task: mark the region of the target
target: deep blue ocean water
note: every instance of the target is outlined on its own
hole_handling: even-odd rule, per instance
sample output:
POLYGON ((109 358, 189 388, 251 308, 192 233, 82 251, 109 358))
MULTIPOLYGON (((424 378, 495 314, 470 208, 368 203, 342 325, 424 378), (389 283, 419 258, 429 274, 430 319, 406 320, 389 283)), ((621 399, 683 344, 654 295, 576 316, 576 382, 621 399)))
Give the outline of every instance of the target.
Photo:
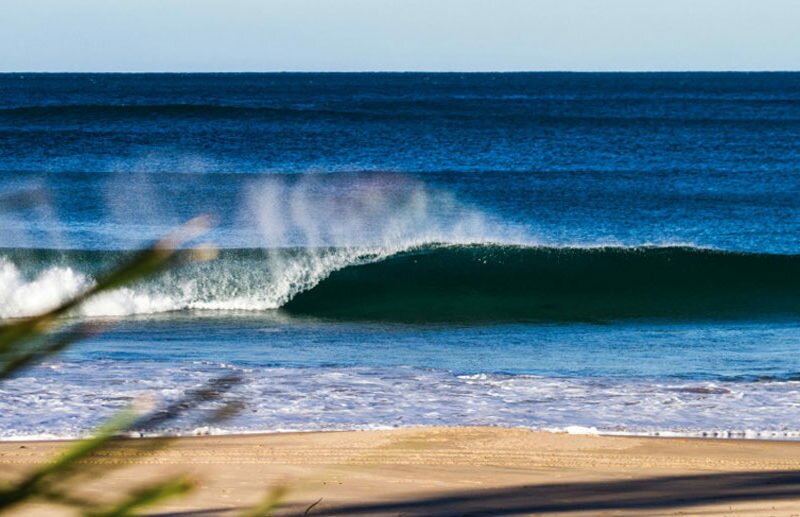
MULTIPOLYGON (((116 321, 114 327, 59 357, 0 386, 0 436, 70 436, 84 432, 142 393, 167 401, 226 371, 242 373, 245 381, 234 391, 246 401, 246 411, 211 432, 373 428, 398 426, 479 424, 617 432, 764 437, 800 437, 800 73, 770 73, 532 74, 422 74, 0 75, 0 318, 23 317, 87 288, 101 272, 193 216, 209 214, 215 225, 203 239, 222 249, 217 261, 187 266, 85 304, 73 317, 116 321)), ((197 422, 178 423, 173 431, 192 432, 197 422)))

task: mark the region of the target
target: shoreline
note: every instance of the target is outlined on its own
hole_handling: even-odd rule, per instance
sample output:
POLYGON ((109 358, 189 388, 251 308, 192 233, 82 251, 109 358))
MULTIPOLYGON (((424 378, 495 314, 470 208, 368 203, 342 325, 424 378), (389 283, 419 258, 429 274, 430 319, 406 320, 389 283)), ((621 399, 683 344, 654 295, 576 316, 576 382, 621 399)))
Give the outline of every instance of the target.
MULTIPOLYGON (((336 429, 282 430, 263 430, 245 431, 241 430, 210 432, 196 430, 180 433, 171 433, 140 435, 133 433, 122 437, 126 439, 143 440, 160 438, 175 439, 183 439, 261 436, 265 437, 297 434, 354 433, 385 432, 413 430, 448 429, 474 429, 479 428, 574 436, 590 436, 614 438, 629 438, 665 440, 680 439, 705 441, 744 442, 759 442, 800 443, 800 430, 783 432, 771 431, 727 431, 717 430, 688 432, 684 433, 677 431, 657 431, 650 433, 640 433, 633 431, 606 431, 580 426, 567 426, 563 428, 532 428, 520 426, 485 425, 409 425, 411 426, 336 429)), ((89 438, 93 434, 46 438, 41 435, 21 435, 17 437, 0 437, 0 447, 4 444, 51 443, 71 443, 89 438)))
MULTIPOLYGON (((269 487, 286 486, 290 489, 283 507, 275 515, 302 515, 311 504, 322 498, 308 515, 419 515, 493 512, 497 515, 553 514, 670 515, 704 513, 708 515, 788 515, 800 513, 800 442, 791 441, 578 435, 491 427, 429 427, 376 431, 335 431, 179 437, 165 449, 150 456, 123 441, 89 461, 94 465, 123 466, 104 479, 93 481, 84 489, 89 496, 98 497, 180 472, 200 480, 200 488, 187 498, 168 502, 151 511, 152 516, 183 512, 187 515, 233 515, 240 509, 258 501, 269 487)), ((25 442, 0 442, 0 479, 11 479, 48 460, 71 441, 33 441, 25 442)), ((21 511, 19 515, 49 514, 50 507, 33 506, 21 511)))

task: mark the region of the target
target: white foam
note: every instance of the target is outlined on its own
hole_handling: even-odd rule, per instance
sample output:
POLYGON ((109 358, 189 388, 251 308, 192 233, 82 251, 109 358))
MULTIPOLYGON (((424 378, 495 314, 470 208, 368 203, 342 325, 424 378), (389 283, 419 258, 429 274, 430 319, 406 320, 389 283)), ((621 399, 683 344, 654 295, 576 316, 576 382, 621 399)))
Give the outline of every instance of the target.
POLYGON ((244 381, 229 396, 241 397, 247 409, 229 421, 210 425, 201 418, 184 418, 144 434, 215 434, 261 432, 378 429, 415 426, 501 426, 583 434, 629 435, 739 439, 800 439, 800 395, 794 382, 732 382, 680 381, 613 378, 555 378, 489 374, 458 377, 446 371, 405 367, 337 367, 287 368, 190 361, 170 364, 154 361, 103 360, 71 362, 65 360, 31 370, 28 375, 6 382, 0 390, 0 438, 64 438, 84 435, 95 426, 145 393, 164 404, 210 379, 233 373, 244 374, 244 381), (724 386, 725 391, 707 389, 711 384, 724 386))
POLYGON ((68 267, 53 267, 46 269, 31 279, 26 279, 15 265, 5 258, 0 257, 0 318, 8 318, 25 316, 48 310, 60 304, 91 286, 93 282, 90 278, 68 267))
MULTIPOLYGON (((53 308, 93 286, 95 281, 92 277, 69 267, 58 266, 46 268, 34 277, 29 279, 24 276, 16 265, 4 258, 0 258, 0 319, 30 316, 53 308)), ((129 288, 122 288, 102 294, 84 304, 78 310, 78 314, 84 316, 115 316, 154 313, 176 310, 187 307, 186 303, 178 298, 166 294, 156 295, 139 292, 129 288)))
MULTIPOLYGON (((120 288, 97 295, 80 306, 73 315, 84 317, 113 317, 161 313, 184 310, 261 311, 279 308, 296 294, 312 287, 336 270, 358 262, 378 259, 384 255, 347 250, 332 250, 327 252, 301 253, 293 254, 283 251, 272 254, 267 262, 249 261, 238 264, 220 264, 208 271, 191 271, 169 275, 130 287, 120 288), (257 269, 268 269, 269 273, 262 272, 257 278, 242 270, 250 267, 257 269), (195 274, 204 278, 192 278, 195 274)), ((30 316, 53 308, 93 286, 96 282, 93 277, 72 267, 56 266, 45 268, 32 277, 26 277, 18 266, 7 259, 0 257, 0 319, 30 316)))

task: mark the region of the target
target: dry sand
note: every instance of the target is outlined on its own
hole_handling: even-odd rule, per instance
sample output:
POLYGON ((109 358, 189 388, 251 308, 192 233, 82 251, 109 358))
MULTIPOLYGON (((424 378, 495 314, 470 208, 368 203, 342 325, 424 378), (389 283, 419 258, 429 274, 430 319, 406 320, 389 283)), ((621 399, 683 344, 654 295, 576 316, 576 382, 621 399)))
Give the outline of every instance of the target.
MULTIPOLYGON (((199 480, 199 488, 188 497, 157 507, 152 515, 236 515, 240 509, 260 499, 268 488, 283 484, 291 489, 277 515, 301 515, 317 500, 307 515, 750 515, 800 516, 800 443, 784 442, 580 436, 494 428, 432 428, 383 431, 309 433, 183 438, 153 456, 144 455, 133 440, 123 443, 94 461, 123 467, 106 477, 89 482, 85 494, 103 498, 123 487, 129 488, 181 471, 199 480)), ((11 478, 46 461, 66 445, 62 442, 0 442, 0 477, 11 478)), ((55 512, 51 507, 37 506, 19 510, 18 514, 45 515, 55 512)))

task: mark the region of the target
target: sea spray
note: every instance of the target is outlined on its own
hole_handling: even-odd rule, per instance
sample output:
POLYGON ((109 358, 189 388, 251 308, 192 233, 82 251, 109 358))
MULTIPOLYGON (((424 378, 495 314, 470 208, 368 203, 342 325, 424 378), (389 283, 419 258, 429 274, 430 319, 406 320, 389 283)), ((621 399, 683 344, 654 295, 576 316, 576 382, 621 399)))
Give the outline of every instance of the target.
MULTIPOLYGON (((106 293, 79 308, 77 315, 87 317, 120 316, 186 311, 282 311, 293 315, 358 320, 428 322, 439 321, 598 321, 633 318, 706 319, 753 317, 797 317, 800 305, 800 256, 717 251, 689 246, 578 247, 569 245, 545 247, 494 217, 457 200, 450 192, 434 189, 419 180, 398 175, 308 175, 279 175, 251 182, 243 192, 238 225, 259 234, 261 248, 223 249, 217 261, 182 266, 126 288, 106 293)), ((0 318, 22 317, 49 308, 92 285, 97 274, 125 258, 129 251, 0 250, 0 318)))
MULTIPOLYGON (((431 188, 418 180, 398 175, 375 174, 371 176, 306 174, 299 176, 280 175, 251 183, 244 191, 238 226, 255 231, 260 236, 262 249, 223 250, 220 260, 203 264, 189 264, 128 288, 106 293, 79 308, 78 315, 90 317, 161 313, 182 310, 215 310, 260 311, 278 309, 299 293, 311 289, 333 272, 348 266, 372 263, 413 248, 433 243, 471 243, 510 240, 512 232, 503 230, 504 226, 479 210, 458 201, 451 193, 431 188)), ((125 251, 9 250, 1 252, 3 281, 0 285, 0 318, 22 317, 53 306, 93 284, 94 275, 124 258, 125 251)), ((128 186, 157 206, 163 205, 145 177, 139 176, 128 186)), ((121 218, 136 219, 118 194, 109 201, 110 210, 121 218)), ((164 207, 143 220, 143 224, 160 227, 167 211, 164 207)))
POLYGON ((298 293, 309 290, 333 272, 347 266, 374 262, 411 248, 434 242, 463 243, 498 241, 503 226, 478 210, 461 203, 451 193, 430 188, 420 181, 400 175, 378 174, 363 176, 309 174, 295 177, 275 176, 255 183, 250 187, 247 197, 247 211, 261 233, 266 254, 266 267, 272 273, 273 283, 271 287, 275 306, 282 306, 298 293), (490 239, 489 235, 492 228, 498 233, 490 239))

